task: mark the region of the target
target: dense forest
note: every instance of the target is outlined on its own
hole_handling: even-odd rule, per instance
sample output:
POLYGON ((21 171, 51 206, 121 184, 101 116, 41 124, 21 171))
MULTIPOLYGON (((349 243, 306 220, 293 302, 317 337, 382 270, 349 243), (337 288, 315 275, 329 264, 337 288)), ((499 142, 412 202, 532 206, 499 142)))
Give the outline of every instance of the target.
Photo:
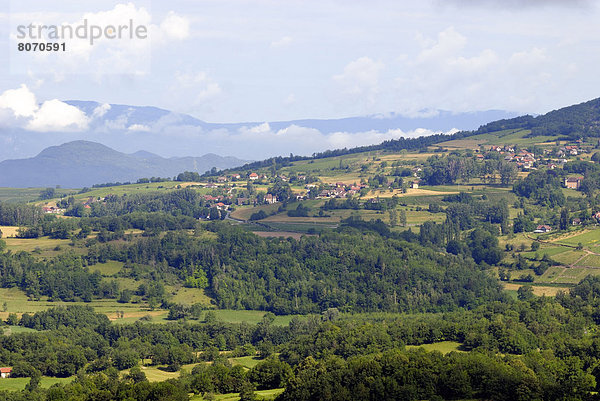
POLYGON ((285 388, 279 400, 451 399, 534 400, 593 399, 600 374, 598 367, 600 343, 596 330, 600 319, 592 307, 600 297, 600 278, 588 278, 571 291, 556 298, 537 298, 523 290, 517 300, 508 299, 479 306, 471 310, 460 310, 439 314, 420 314, 396 317, 385 314, 352 315, 328 313, 306 319, 293 319, 288 326, 274 326, 269 312, 258 325, 222 323, 209 310, 195 320, 170 324, 137 323, 132 325, 114 325, 88 307, 61 307, 21 317, 19 324, 41 331, 0 337, 0 363, 14 365, 14 375, 33 378, 24 392, 0 393, 0 399, 9 400, 37 399, 186 400, 189 393, 204 394, 239 392, 243 399, 253 399, 255 389, 285 388), (199 363, 191 373, 163 383, 149 383, 137 365, 139 358, 151 359, 151 363, 177 369, 181 364, 208 361, 212 364, 199 363), (460 341, 467 352, 444 355, 404 347, 435 342, 442 340, 460 341), (231 364, 221 355, 222 350, 240 356, 258 353, 263 360, 249 371, 231 364), (41 374, 59 377, 70 376, 77 372, 77 378, 70 384, 44 390, 37 385, 41 374), (130 368, 129 373, 120 378, 117 370, 130 368))

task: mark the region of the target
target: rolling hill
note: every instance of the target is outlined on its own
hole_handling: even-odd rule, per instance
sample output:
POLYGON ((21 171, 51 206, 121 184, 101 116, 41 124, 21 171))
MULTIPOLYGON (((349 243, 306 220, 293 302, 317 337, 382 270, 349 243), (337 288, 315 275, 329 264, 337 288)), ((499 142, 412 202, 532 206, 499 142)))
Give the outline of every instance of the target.
POLYGON ((36 156, 26 159, 6 160, 0 163, 0 187, 42 187, 59 185, 63 187, 72 188, 88 186, 99 183, 133 181, 143 177, 171 177, 183 171, 193 171, 201 173, 214 167, 221 169, 234 167, 245 163, 246 161, 231 157, 222 157, 211 153, 200 157, 183 157, 165 158, 149 152, 141 151, 131 154, 127 154, 117 151, 99 143, 80 140, 69 142, 59 146, 53 146, 45 149, 36 156))

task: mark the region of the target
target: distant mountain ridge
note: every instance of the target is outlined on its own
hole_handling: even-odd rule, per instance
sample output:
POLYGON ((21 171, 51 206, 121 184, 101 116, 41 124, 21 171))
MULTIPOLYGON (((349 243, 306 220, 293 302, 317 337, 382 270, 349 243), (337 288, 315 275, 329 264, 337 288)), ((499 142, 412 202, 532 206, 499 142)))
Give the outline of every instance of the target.
MULTIPOLYGON (((495 110, 461 113, 453 113, 448 111, 440 110, 410 117, 394 113, 386 115, 374 115, 326 119, 303 119, 284 121, 251 121, 231 123, 212 123, 203 121, 186 114, 174 113, 167 110, 151 106, 135 106, 111 104, 109 109, 102 117, 106 120, 116 120, 126 115, 129 122, 141 125, 151 125, 168 118, 180 125, 201 127, 205 130, 216 130, 220 129, 235 130, 245 127, 257 126, 266 122, 274 130, 279 130, 293 125, 316 129, 325 134, 340 132, 354 133, 374 130, 383 131, 398 129, 409 131, 421 128, 437 131, 446 131, 452 128, 463 129, 474 129, 487 122, 515 116, 515 114, 499 110, 495 110)), ((66 103, 76 107, 91 116, 101 103, 90 101, 67 100, 66 103)))
POLYGON ((22 119, 0 126, 0 161, 8 159, 31 158, 46 148, 77 140, 84 140, 101 143, 125 153, 130 154, 142 149, 146 151, 168 157, 211 153, 255 160, 288 154, 309 155, 330 149, 373 145, 388 139, 429 135, 434 133, 476 129, 483 124, 500 119, 514 117, 515 113, 494 110, 463 113, 454 113, 446 111, 427 111, 414 116, 406 116, 394 113, 326 119, 300 119, 287 121, 271 120, 224 123, 206 122, 193 116, 156 107, 103 103, 94 101, 69 100, 64 103, 79 110, 84 117, 82 128, 47 131, 31 130, 26 120, 22 119))
POLYGON ((26 159, 6 160, 0 163, 0 187, 43 187, 59 185, 69 188, 78 188, 101 183, 135 181, 139 178, 162 177, 171 177, 183 171, 192 171, 203 173, 213 167, 220 169, 232 168, 243 164, 247 161, 231 157, 222 157, 211 153, 198 157, 180 157, 166 158, 144 151, 140 151, 130 154, 119 152, 107 146, 94 142, 79 140, 47 148, 34 157, 26 159))

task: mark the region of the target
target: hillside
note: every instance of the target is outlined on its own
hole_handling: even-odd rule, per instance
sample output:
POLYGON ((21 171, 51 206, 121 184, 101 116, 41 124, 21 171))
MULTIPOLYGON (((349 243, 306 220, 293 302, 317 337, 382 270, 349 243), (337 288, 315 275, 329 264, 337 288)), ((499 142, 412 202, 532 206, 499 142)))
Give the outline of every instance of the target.
POLYGON ((60 185, 69 188, 88 186, 99 183, 134 181, 142 177, 171 177, 183 171, 203 172, 214 167, 220 169, 233 167, 244 163, 245 161, 232 157, 223 157, 213 154, 209 154, 199 157, 164 158, 148 152, 142 151, 131 154, 122 153, 101 144, 87 141, 75 141, 47 148, 34 157, 26 159, 6 160, 0 163, 0 187, 39 187, 60 185))
POLYGON ((531 130, 530 136, 563 136, 572 139, 578 139, 584 137, 600 137, 600 97, 592 100, 578 104, 551 111, 543 115, 534 117, 529 115, 522 116, 510 119, 503 119, 486 124, 479 128, 475 133, 479 134, 505 130, 510 129, 516 129, 531 130))

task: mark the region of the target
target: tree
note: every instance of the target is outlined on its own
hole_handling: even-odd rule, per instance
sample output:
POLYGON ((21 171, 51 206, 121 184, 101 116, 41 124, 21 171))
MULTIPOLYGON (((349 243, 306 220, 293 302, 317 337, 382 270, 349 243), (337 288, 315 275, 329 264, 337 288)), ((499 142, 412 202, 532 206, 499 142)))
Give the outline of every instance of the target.
POLYGON ((55 197, 55 189, 53 188, 46 188, 40 192, 40 199, 42 200, 51 199, 55 197))
POLYGON ((18 325, 18 317, 16 313, 10 313, 7 318, 6 321, 7 324, 13 326, 18 325))
POLYGON ((559 226, 560 230, 567 230, 567 229, 569 225, 569 212, 567 208, 562 208, 561 210, 559 222, 559 226))
POLYGON ((514 163, 508 163, 504 162, 500 164, 499 171, 502 185, 508 185, 517 178, 517 171, 516 167, 514 163))
POLYGON ((395 227, 398 223, 398 214, 396 209, 390 209, 389 212, 390 225, 391 227, 395 227))
POLYGON ((240 401, 253 401, 257 400, 256 393, 255 395, 254 389, 254 385, 247 381, 242 382, 242 387, 240 393, 239 392, 240 401))
POLYGON ((119 299, 118 298, 117 302, 122 303, 129 303, 133 294, 131 290, 125 289, 122 291, 121 291, 119 299))
POLYGON ((406 227, 407 223, 407 219, 406 210, 402 209, 400 212, 400 215, 399 222, 402 227, 406 227))
POLYGON ((273 185, 273 186, 268 189, 268 193, 277 197, 277 200, 284 203, 291 199, 293 194, 292 190, 289 184, 278 178, 273 185))
POLYGON ((518 296, 517 294, 519 300, 526 301, 530 300, 530 299, 534 298, 533 289, 531 285, 522 285, 517 291, 518 296))

